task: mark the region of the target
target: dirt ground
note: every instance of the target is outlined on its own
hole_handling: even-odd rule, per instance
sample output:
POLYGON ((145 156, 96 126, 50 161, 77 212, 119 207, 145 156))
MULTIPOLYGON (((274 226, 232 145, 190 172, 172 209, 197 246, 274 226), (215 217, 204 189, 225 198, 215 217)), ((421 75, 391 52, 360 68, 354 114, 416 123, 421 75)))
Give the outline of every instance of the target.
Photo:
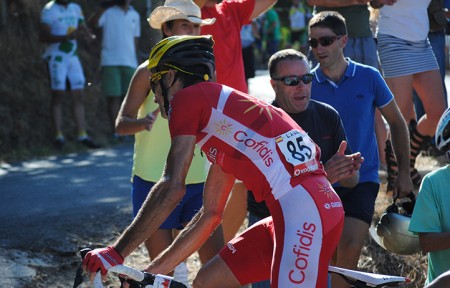
MULTIPOLYGON (((79 257, 74 251, 54 251, 50 250, 37 252, 17 251, 0 252, 7 253, 7 257, 13 259, 27 254, 29 261, 28 265, 36 270, 36 275, 18 287, 32 288, 51 287, 72 287, 76 270, 80 262, 79 257)), ((426 257, 422 255, 399 256, 385 251, 381 248, 368 236, 359 264, 360 270, 384 274, 400 275, 410 277, 413 282, 405 287, 422 287, 426 276, 426 257)), ((92 247, 104 246, 107 242, 111 244, 128 223, 126 218, 114 217, 108 221, 115 221, 117 229, 113 231, 107 231, 101 232, 96 229, 102 220, 94 220, 79 226, 81 231, 73 231, 72 247, 78 247, 90 242, 83 238, 89 235, 92 247)), ((443 165, 443 158, 420 157, 418 159, 419 171, 424 174, 443 165)), ((148 263, 146 251, 141 247, 126 260, 126 264, 143 269, 148 263)), ((383 182, 376 205, 376 219, 389 203, 389 197, 385 192, 385 184, 383 182)), ((189 280, 191 284, 194 277, 201 265, 198 257, 195 253, 187 261, 189 272, 189 280)), ((116 277, 112 277, 105 287, 119 287, 116 277)), ((91 287, 86 281, 79 287, 91 287)), ((385 179, 384 172, 380 178, 385 179)), ((0 287, 4 287, 0 282, 0 287)))

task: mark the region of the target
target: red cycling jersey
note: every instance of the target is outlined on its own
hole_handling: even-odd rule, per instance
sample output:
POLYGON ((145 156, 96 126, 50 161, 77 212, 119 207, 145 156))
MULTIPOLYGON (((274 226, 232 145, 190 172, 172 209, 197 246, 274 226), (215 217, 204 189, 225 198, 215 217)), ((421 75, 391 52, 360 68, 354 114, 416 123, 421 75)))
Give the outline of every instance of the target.
POLYGON ((172 138, 181 135, 196 135, 198 144, 211 162, 218 165, 226 172, 234 175, 237 179, 242 180, 246 187, 253 192, 257 201, 265 200, 273 218, 273 231, 263 223, 255 226, 267 232, 260 235, 254 225, 242 235, 230 241, 220 254, 237 278, 242 284, 249 283, 258 278, 271 277, 273 287, 326 287, 328 262, 338 242, 343 223, 343 210, 340 200, 327 180, 320 160, 320 149, 301 128, 284 111, 258 99, 224 85, 208 82, 203 82, 183 89, 174 94, 170 101, 169 114, 169 126, 172 138), (261 260, 248 254, 255 242, 261 241, 261 247, 266 262, 271 263, 271 270, 257 269, 250 273, 248 267, 261 265, 261 260), (262 245, 276 241, 276 245, 262 245), (240 267, 240 263, 245 263, 246 267, 240 267), (266 242, 262 241, 260 237, 265 237, 266 242))

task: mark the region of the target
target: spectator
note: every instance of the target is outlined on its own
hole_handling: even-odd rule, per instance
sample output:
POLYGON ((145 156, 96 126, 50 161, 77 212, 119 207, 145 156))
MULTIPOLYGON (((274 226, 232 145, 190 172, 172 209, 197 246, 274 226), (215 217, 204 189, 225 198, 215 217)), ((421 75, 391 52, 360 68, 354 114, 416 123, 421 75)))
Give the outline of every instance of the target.
MULTIPOLYGON (((207 26, 202 29, 201 34, 206 35, 212 35, 215 42, 214 49, 214 53, 216 57, 216 66, 217 82, 228 86, 243 92, 248 92, 248 87, 245 80, 245 75, 242 54, 235 51, 242 51, 240 32, 242 27, 255 19, 270 7, 276 3, 276 0, 235 0, 218 2, 218 0, 196 0, 197 5, 201 8, 203 18, 215 18, 217 22, 213 25, 207 26)), ((233 189, 224 212, 224 218, 222 224, 225 242, 227 242, 234 237, 247 215, 246 209, 247 191, 246 187, 238 180, 233 189)))
MULTIPOLYGON (((370 12, 367 4, 368 0, 359 1, 351 0, 307 0, 309 5, 314 5, 314 13, 318 13, 324 11, 335 11, 339 13, 346 19, 348 42, 344 49, 344 56, 349 58, 356 62, 374 67, 379 70, 379 65, 376 44, 370 24, 370 12)), ((378 109, 375 113, 375 131, 377 139, 377 143, 380 162, 380 170, 387 170, 385 148, 386 150, 386 142, 388 138, 388 132, 384 121, 378 109)), ((314 67, 318 63, 314 58, 313 53, 309 53, 314 67)), ((387 189, 392 191, 392 185, 387 189)))
POLYGON ((66 141, 62 129, 62 101, 68 89, 70 89, 73 103, 73 111, 77 132, 77 138, 78 142, 89 148, 100 148, 87 134, 85 126, 85 110, 83 102, 85 79, 84 73, 77 52, 77 38, 82 36, 89 37, 94 37, 88 30, 85 24, 83 14, 80 6, 68 0, 55 0, 47 3, 41 12, 40 29, 40 40, 48 44, 43 55, 48 67, 50 86, 52 92, 51 109, 53 124, 55 131, 55 136, 54 143, 57 148, 62 148, 66 141))
MULTIPOLYGON (((167 122, 160 117, 158 106, 154 101, 154 95, 151 91, 150 82, 151 72, 147 69, 148 59, 138 67, 132 79, 126 96, 123 102, 116 121, 116 131, 121 135, 135 135, 135 141, 132 174, 132 193, 133 215, 136 216, 149 192, 161 176, 169 149, 170 137, 167 122)), ((206 160, 196 147, 189 172, 186 179, 186 194, 178 206, 167 218, 157 231, 144 242, 151 259, 155 259, 159 253, 167 248, 171 244, 174 237, 172 231, 182 228, 198 211, 202 204, 201 197, 206 176, 206 160)), ((160 29, 164 38, 176 35, 200 35, 200 26, 214 24, 214 19, 201 19, 201 13, 199 7, 190 0, 166 0, 165 4, 154 9, 148 20, 151 27, 155 29, 160 29)), ((219 227, 214 234, 199 251, 200 260, 203 264, 219 251, 224 245, 222 231, 219 227)))
MULTIPOLYGON (((430 28, 428 35, 428 38, 437 62, 438 63, 444 94, 445 107, 448 107, 447 98, 447 92, 445 83, 446 65, 446 56, 445 31, 447 24, 446 13, 444 9, 444 0, 431 0, 427 10, 430 28)), ((416 121, 422 117, 425 114, 423 106, 416 92, 413 91, 414 108, 416 112, 416 121)), ((434 140, 432 137, 430 143, 426 143, 426 147, 428 151, 424 151, 432 156, 439 154, 439 151, 434 144, 434 140)))
POLYGON ((256 21, 252 21, 251 23, 243 26, 240 33, 242 45, 242 52, 243 60, 245 75, 246 82, 248 87, 248 79, 255 77, 255 61, 254 48, 255 38, 259 38, 258 29, 256 21))
MULTIPOLYGON (((427 36, 429 31, 429 22, 427 14, 427 8, 430 1, 414 0, 400 0, 396 1, 384 0, 374 0, 370 3, 376 8, 381 6, 377 37, 378 41, 378 50, 384 77, 395 98, 405 120, 409 123, 410 135, 410 174, 416 189, 420 186, 421 176, 415 167, 416 158, 435 131, 436 125, 445 108, 444 96, 438 65, 427 36), (425 114, 416 121, 416 115, 414 109, 412 91, 414 87, 424 107, 425 114)), ((386 158, 391 159, 388 163, 388 172, 395 177, 397 168, 395 157, 391 152, 386 158)))
POLYGON ((281 25, 280 21, 279 16, 276 10, 272 6, 265 14, 263 26, 263 37, 265 44, 265 54, 267 59, 276 52, 280 49, 281 31, 281 25))
MULTIPOLYGON (((427 278, 425 285, 433 281, 442 274, 450 269, 450 212, 448 208, 450 207, 450 165, 447 165, 437 170, 429 173, 424 178, 417 197, 409 228, 412 233, 418 233, 420 245, 423 253, 427 253, 428 263, 428 269, 427 278)), ((446 155, 450 162, 450 108, 448 108, 442 116, 436 130, 436 147, 446 155)))
MULTIPOLYGON (((311 99, 311 86, 312 76, 306 56, 294 49, 285 49, 277 52, 270 57, 268 66, 271 79, 270 83, 275 93, 275 100, 273 105, 282 109, 298 124, 304 129, 321 150, 320 160, 324 165, 328 180, 332 183, 340 182, 343 187, 354 187, 358 182, 358 172, 362 159, 360 153, 351 154, 350 146, 348 146, 344 128, 339 115, 334 108, 326 104, 311 99)), ((264 202, 257 203, 250 191, 248 195, 249 226, 270 215, 269 211, 264 202)), ((252 288, 259 288, 270 287, 269 280, 252 284, 252 288)))
MULTIPOLYGON (((101 57, 102 79, 102 88, 103 94, 107 97, 108 109, 108 114, 112 130, 114 131, 116 117, 120 108, 120 104, 126 93, 131 79, 135 70, 138 65, 137 58, 137 43, 140 36, 140 17, 136 10, 130 4, 131 0, 115 0, 109 8, 105 3, 109 5, 109 2, 103 1, 98 11, 88 20, 91 27, 98 27, 102 28, 102 42, 101 57)), ((115 138, 119 138, 117 134, 113 132, 115 138)))
POLYGON ((310 18, 309 8, 303 0, 291 0, 291 5, 289 11, 290 30, 291 34, 290 36, 291 40, 291 44, 295 48, 294 44, 298 43, 298 47, 301 52, 306 53, 307 51, 307 23, 310 18))
POLYGON ((212 259, 201 268, 194 281, 194 287, 238 287, 257 280, 266 273, 270 273, 273 287, 327 287, 328 264, 339 239, 344 216, 340 200, 327 180, 319 159, 320 149, 296 123, 283 111, 245 93, 221 84, 210 81, 214 73, 213 41, 211 36, 179 36, 161 41, 151 50, 149 64, 152 75, 151 82, 163 117, 168 119, 172 142, 163 175, 157 185, 153 188, 138 215, 113 246, 93 250, 85 256, 82 268, 90 273, 91 280, 99 268, 104 276, 110 267, 122 263, 159 225, 164 216, 175 207, 184 193, 184 179, 193 156, 194 147, 197 142, 211 163, 204 191, 204 205, 197 215, 176 239, 173 245, 152 262, 146 270, 151 273, 165 274, 197 250, 222 220, 223 210, 236 178, 240 179, 251 189, 258 200, 265 200, 273 216, 253 226, 231 241, 212 259), (261 270, 260 264, 264 261, 272 262, 269 272, 261 270))
MULTIPOLYGON (((312 52, 319 63, 312 71, 314 78, 312 86, 312 99, 327 103, 335 108, 341 116, 350 147, 360 152, 365 159, 360 169, 359 183, 353 188, 347 188, 337 184, 335 188, 343 203, 345 214, 344 229, 338 246, 333 264, 339 267, 351 269, 357 269, 358 260, 373 216, 375 202, 379 189, 379 181, 378 172, 379 162, 376 139, 374 131, 374 110, 379 109, 389 125, 392 132, 393 141, 395 152, 399 161, 399 175, 394 187, 394 196, 405 197, 412 191, 413 187, 409 174, 409 159, 408 130, 405 122, 390 91, 378 70, 372 67, 358 63, 344 57, 343 51, 347 41, 347 33, 345 19, 336 11, 324 11, 314 15, 309 24, 309 43, 312 52)), ((348 283, 337 277, 332 278, 332 287, 348 287, 348 283)))

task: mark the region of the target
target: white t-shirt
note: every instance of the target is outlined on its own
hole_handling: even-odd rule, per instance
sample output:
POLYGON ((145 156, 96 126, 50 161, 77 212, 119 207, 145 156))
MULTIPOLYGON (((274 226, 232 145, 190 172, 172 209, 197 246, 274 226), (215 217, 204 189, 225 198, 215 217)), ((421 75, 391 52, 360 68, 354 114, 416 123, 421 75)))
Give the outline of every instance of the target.
POLYGON ((429 23, 427 11, 427 8, 431 0, 399 0, 393 5, 384 5, 380 10, 380 16, 379 21, 378 34, 390 35, 402 39, 410 41, 422 41, 426 39, 429 31, 429 23))
POLYGON ((133 7, 129 6, 129 10, 125 11, 116 5, 106 9, 99 19, 98 26, 103 28, 103 36, 101 56, 101 66, 126 66, 136 68, 138 64, 137 60, 135 42, 135 38, 140 37, 140 16, 133 7))
MULTIPOLYGON (((80 6, 75 3, 70 3, 66 6, 58 4, 53 1, 46 4, 41 13, 41 22, 50 26, 52 35, 60 36, 67 35, 78 28, 79 23, 84 21, 84 17, 80 6)), ((77 43, 75 39, 62 42, 52 43, 47 46, 43 56, 45 58, 49 56, 60 55, 74 55, 77 49, 77 43)))

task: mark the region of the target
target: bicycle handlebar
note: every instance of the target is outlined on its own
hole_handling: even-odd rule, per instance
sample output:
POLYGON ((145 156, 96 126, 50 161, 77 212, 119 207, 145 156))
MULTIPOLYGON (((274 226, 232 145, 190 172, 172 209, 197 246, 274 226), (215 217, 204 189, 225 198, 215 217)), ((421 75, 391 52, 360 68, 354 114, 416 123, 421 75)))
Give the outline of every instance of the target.
MULTIPOLYGON (((188 288, 185 284, 175 281, 172 277, 165 275, 157 274, 153 274, 146 272, 141 271, 132 267, 125 265, 117 265, 110 268, 107 272, 112 272, 120 275, 119 278, 123 279, 125 275, 128 283, 130 283, 130 287, 135 288, 166 288, 164 287, 173 288, 188 288)), ((95 277, 93 283, 94 288, 104 288, 102 281, 100 272, 97 272, 95 277)), ((82 281, 82 271, 81 264, 77 271, 74 284, 74 288, 78 287, 82 281)), ((85 256, 92 249, 88 248, 80 250, 80 253, 83 260, 85 256)))

